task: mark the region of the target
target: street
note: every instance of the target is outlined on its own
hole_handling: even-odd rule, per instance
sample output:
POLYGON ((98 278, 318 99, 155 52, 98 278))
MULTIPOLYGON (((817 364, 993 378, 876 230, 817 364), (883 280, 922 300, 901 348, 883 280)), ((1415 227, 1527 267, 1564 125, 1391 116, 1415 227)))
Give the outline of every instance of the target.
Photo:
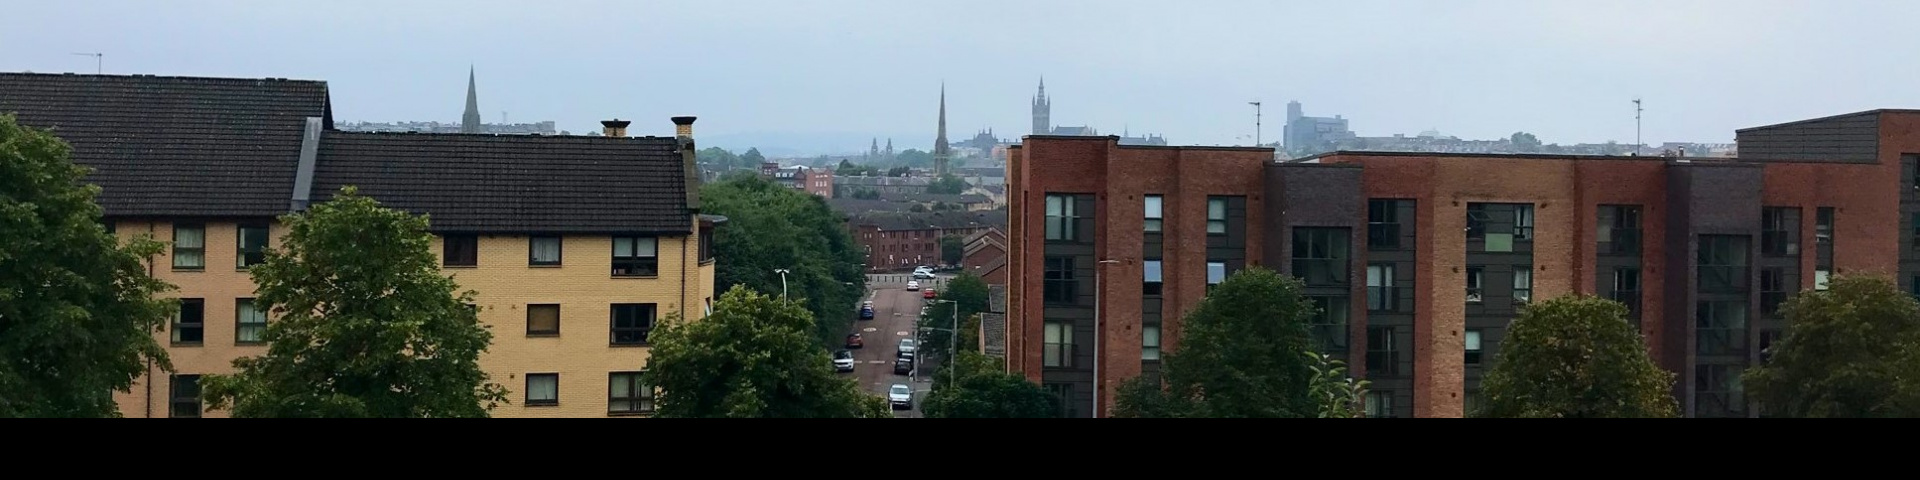
MULTIPOLYGON (((911 410, 894 410, 895 418, 919 418, 923 401, 932 384, 922 375, 920 382, 910 382, 909 375, 894 375, 894 367, 899 341, 904 338, 912 338, 919 313, 924 304, 922 292, 905 290, 905 282, 912 279, 910 275, 900 274, 868 275, 868 299, 874 303, 875 315, 874 320, 857 320, 853 330, 861 334, 865 344, 864 348, 853 350, 856 361, 855 372, 848 374, 857 376, 861 385, 871 393, 885 398, 890 387, 896 384, 908 384, 914 389, 914 404, 911 410)), ((923 285, 944 285, 945 278, 919 281, 923 285)))

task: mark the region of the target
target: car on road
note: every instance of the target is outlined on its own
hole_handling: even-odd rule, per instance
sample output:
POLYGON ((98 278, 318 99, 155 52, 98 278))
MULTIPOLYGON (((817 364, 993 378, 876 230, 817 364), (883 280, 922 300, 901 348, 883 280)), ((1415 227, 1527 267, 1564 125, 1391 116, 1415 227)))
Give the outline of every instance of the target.
POLYGON ((918 279, 930 279, 935 278, 934 269, 927 266, 920 266, 915 269, 912 274, 913 278, 918 279))
POLYGON ((931 288, 923 289, 923 298, 928 299, 932 299, 936 298, 936 290, 931 288))
POLYGON ((888 394, 888 399, 891 407, 895 409, 907 409, 909 410, 913 408, 912 391, 910 386, 903 384, 895 384, 890 387, 888 394))
POLYGON ((894 373, 897 375, 910 375, 914 368, 914 361, 910 358, 897 358, 894 367, 894 373))
POLYGON ((921 287, 919 281, 908 281, 906 289, 908 291, 919 291, 921 287))
POLYGON ((860 349, 864 347, 864 343, 861 334, 857 333, 851 333, 846 338, 845 348, 850 349, 860 349))
POLYGON ((902 358, 912 358, 916 353, 917 345, 914 339, 908 338, 900 339, 897 349, 897 357, 902 358))
POLYGON ((853 372, 855 369, 855 359, 853 353, 848 350, 839 350, 834 354, 833 363, 837 372, 853 372))
POLYGON ((875 310, 871 302, 867 302, 861 306, 859 316, 860 320, 871 320, 875 318, 875 310))

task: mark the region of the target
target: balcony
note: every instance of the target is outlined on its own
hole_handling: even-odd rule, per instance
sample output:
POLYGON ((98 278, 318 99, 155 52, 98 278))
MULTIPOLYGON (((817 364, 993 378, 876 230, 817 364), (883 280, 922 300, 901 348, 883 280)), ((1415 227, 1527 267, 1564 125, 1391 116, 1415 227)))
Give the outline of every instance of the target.
POLYGON ((1697 268, 1697 284, 1699 293, 1743 293, 1749 290, 1751 282, 1751 268, 1746 266, 1712 266, 1702 265, 1697 268))
POLYGON ((1639 255, 1642 250, 1642 234, 1640 229, 1629 229, 1613 228, 1611 232, 1611 238, 1598 242, 1598 251, 1600 255, 1624 255, 1628 256, 1639 255))
POLYGON ((1306 286, 1347 286, 1351 280, 1346 259, 1305 259, 1297 258, 1292 260, 1292 273, 1304 281, 1306 286))
POLYGON ((1368 310, 1374 312, 1397 312, 1399 288, 1391 286, 1368 286, 1367 291, 1368 310))

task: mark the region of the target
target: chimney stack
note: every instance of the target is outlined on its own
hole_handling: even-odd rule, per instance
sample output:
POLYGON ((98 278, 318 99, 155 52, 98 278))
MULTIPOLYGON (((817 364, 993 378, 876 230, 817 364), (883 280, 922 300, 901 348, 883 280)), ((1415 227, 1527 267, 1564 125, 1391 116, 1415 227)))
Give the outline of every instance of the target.
POLYGON ((686 201, 689 209, 697 213, 700 209, 699 191, 701 183, 701 172, 697 158, 697 149, 692 135, 692 126, 697 117, 691 116, 677 116, 670 119, 676 126, 676 142, 682 156, 686 201))
POLYGON ((610 137, 627 137, 627 127, 633 122, 629 121, 623 121, 616 118, 615 119, 601 122, 603 125, 603 135, 610 137))

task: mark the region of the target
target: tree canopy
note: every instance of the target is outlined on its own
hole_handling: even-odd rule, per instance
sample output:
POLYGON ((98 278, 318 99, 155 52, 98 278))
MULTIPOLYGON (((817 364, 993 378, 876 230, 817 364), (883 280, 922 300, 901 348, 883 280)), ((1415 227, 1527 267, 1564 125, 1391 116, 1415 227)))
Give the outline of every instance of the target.
POLYGON ((154 337, 177 308, 174 301, 153 298, 173 287, 148 275, 143 259, 163 252, 163 245, 144 235, 121 245, 101 224, 102 210, 94 200, 100 189, 81 180, 89 170, 70 162, 70 147, 48 131, 19 125, 12 115, 0 115, 0 328, 0 418, 43 417, 119 417, 111 392, 129 390, 135 379, 148 370, 149 363, 170 371, 169 357, 154 337))
POLYGON ((944 194, 955 195, 964 193, 970 186, 968 183, 958 177, 951 174, 946 174, 934 179, 928 186, 927 193, 932 194, 944 194))
POLYGON ((786 284, 789 297, 804 304, 816 320, 814 336, 821 346, 836 344, 852 324, 857 304, 864 295, 865 281, 862 265, 866 257, 844 225, 844 216, 830 209, 822 198, 775 184, 743 171, 702 187, 702 198, 706 212, 729 217, 728 226, 716 230, 713 249, 717 258, 717 286, 744 285, 763 292, 782 292, 782 279, 775 269, 787 269, 786 284))
POLYGON ((1896 418, 1920 416, 1920 304, 1887 279, 1867 276, 1836 276, 1825 291, 1805 291, 1786 301, 1781 309, 1789 326, 1784 338, 1776 340, 1767 363, 1744 373, 1745 389, 1761 404, 1766 415, 1805 418, 1896 418))
POLYGON ((1317 418, 1359 418, 1363 416, 1364 400, 1369 382, 1365 380, 1357 380, 1351 377, 1343 361, 1335 359, 1329 355, 1307 352, 1306 356, 1310 362, 1313 378, 1309 386, 1313 398, 1318 403, 1317 418))
POLYGON ((1322 412, 1322 401, 1313 396, 1315 358, 1310 353, 1306 321, 1317 309, 1302 294, 1301 280, 1256 267, 1240 271, 1226 279, 1184 318, 1178 351, 1163 355, 1164 388, 1143 376, 1122 384, 1114 406, 1116 417, 1183 418, 1313 418, 1322 412))
POLYGON ((201 381, 209 409, 230 408, 235 417, 382 418, 486 417, 489 410, 507 401, 504 387, 489 382, 477 359, 487 349, 493 335, 478 320, 473 291, 461 291, 453 279, 440 273, 426 219, 384 207, 347 186, 332 200, 281 218, 288 230, 280 248, 267 250, 264 263, 249 268, 258 289, 254 306, 273 315, 262 338, 270 346, 266 356, 235 359, 236 375, 208 375, 201 381))
POLYGON ((1657 365, 1650 356, 1644 339, 1627 320, 1628 309, 1618 302, 1586 295, 1569 295, 1531 304, 1510 324, 1501 343, 1500 356, 1482 383, 1484 402, 1481 412, 1468 412, 1475 416, 1501 418, 1666 418, 1676 416, 1676 403, 1671 394, 1673 375, 1657 365))
POLYGON ((673 418, 890 418, 884 399, 865 392, 853 381, 835 374, 828 351, 815 342, 813 316, 794 302, 786 302, 736 284, 715 302, 713 314, 699 321, 687 322, 676 314, 668 317, 650 336, 652 351, 644 378, 659 390, 656 416, 673 418))
POLYGON ((963 352, 951 366, 933 375, 934 389, 921 406, 928 418, 1055 418, 1059 416, 1059 399, 1023 377, 1008 373, 999 359, 977 353, 963 352))
MULTIPOLYGON (((921 326, 927 329, 923 339, 926 344, 921 349, 934 357, 949 358, 948 347, 950 343, 959 344, 971 337, 977 343, 977 333, 972 337, 967 336, 964 322, 958 329, 961 336, 950 342, 948 330, 955 330, 955 320, 967 321, 974 318, 977 314, 986 310, 988 306, 988 285, 979 277, 967 272, 963 272, 948 281, 944 291, 938 292, 939 299, 955 303, 935 302, 930 305, 925 316, 921 320, 921 326), (959 310, 954 317, 956 305, 959 310)), ((977 348, 977 345, 960 345, 960 349, 964 350, 969 347, 977 348)))
POLYGON ((940 238, 939 243, 942 262, 949 265, 959 265, 964 254, 965 245, 961 237, 953 235, 950 235, 940 238))

